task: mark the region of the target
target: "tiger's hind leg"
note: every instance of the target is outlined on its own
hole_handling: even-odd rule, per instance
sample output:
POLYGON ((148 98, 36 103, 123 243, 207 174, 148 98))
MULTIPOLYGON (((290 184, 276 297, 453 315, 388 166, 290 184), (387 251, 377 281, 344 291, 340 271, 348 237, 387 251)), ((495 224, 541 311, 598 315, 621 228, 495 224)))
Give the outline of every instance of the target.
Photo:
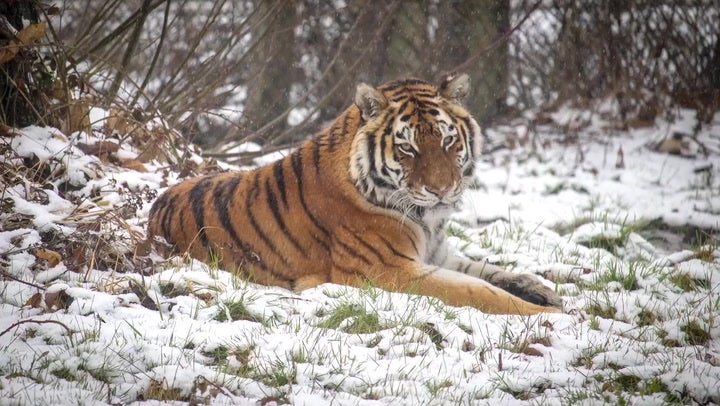
POLYGON ((329 282, 327 274, 317 273, 313 274, 306 275, 296 279, 294 284, 293 291, 300 292, 307 289, 313 288, 321 284, 329 282))
POLYGON ((561 298, 554 291, 543 284, 536 276, 527 274, 520 274, 507 271, 500 267, 486 262, 478 262, 454 256, 450 256, 445 262, 444 266, 462 273, 482 279, 503 290, 524 300, 538 305, 562 308, 563 303, 561 298))

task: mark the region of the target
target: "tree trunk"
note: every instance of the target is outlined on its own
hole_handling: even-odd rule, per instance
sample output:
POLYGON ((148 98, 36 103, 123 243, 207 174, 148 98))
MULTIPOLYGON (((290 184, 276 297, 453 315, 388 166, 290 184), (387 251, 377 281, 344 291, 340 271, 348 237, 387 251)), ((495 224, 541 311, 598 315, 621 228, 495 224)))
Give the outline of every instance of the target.
MULTIPOLYGON (((439 72, 448 72, 474 55, 486 49, 509 30, 510 5, 508 0, 469 1, 451 0, 439 4, 437 36, 433 57, 439 72)), ((506 41, 500 41, 494 49, 482 55, 472 67, 465 72, 471 76, 471 90, 466 101, 466 105, 480 123, 488 123, 505 109, 509 79, 508 72, 508 46, 506 41)))
MULTIPOLYGON (((35 72, 35 67, 37 55, 33 47, 22 47, 11 59, 0 64, 0 122, 12 126, 22 127, 37 123, 45 114, 46 107, 45 99, 38 94, 47 91, 48 77, 41 72, 35 72)), ((0 49, 8 46, 12 41, 16 41, 16 33, 26 27, 23 22, 36 23, 40 22, 35 0, 9 0, 0 2, 0 43, 0 49)))
POLYGON ((394 19, 386 36, 385 57, 382 82, 413 76, 422 79, 428 79, 432 70, 430 55, 429 39, 427 33, 428 20, 430 15, 428 9, 428 1, 406 1, 401 3, 395 14, 394 19))
POLYGON ((297 23, 297 13, 295 1, 277 0, 257 1, 258 10, 255 14, 260 21, 255 22, 256 29, 253 36, 255 44, 250 59, 247 96, 243 116, 247 136, 258 131, 259 135, 255 140, 262 143, 272 139, 274 143, 287 141, 275 138, 287 128, 287 117, 280 117, 290 106, 290 92, 293 81, 293 72, 296 59, 294 30, 297 23))

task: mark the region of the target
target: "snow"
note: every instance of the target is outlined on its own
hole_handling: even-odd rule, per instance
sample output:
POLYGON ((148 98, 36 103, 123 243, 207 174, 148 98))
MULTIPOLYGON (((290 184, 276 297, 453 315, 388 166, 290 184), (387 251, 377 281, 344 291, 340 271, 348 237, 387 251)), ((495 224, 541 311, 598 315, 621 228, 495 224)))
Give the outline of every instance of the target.
MULTIPOLYGON (((46 242, 48 229, 71 239, 79 229, 78 208, 97 214, 124 206, 134 193, 150 190, 161 192, 177 175, 162 176, 151 163, 146 174, 108 164, 75 148, 75 142, 97 142, 103 135, 73 134, 70 138, 51 128, 27 127, 8 142, 20 158, 32 157, 66 171, 53 179, 45 202, 32 199, 30 178, 4 189, 13 211, 0 213, 0 222, 14 213, 30 216, 30 222, 11 230, 0 230, 0 258, 7 274, 0 279, 0 404, 117 404, 150 405, 291 403, 301 405, 532 404, 613 403, 623 400, 636 404, 720 402, 720 327, 716 322, 720 304, 720 250, 712 238, 702 245, 684 240, 682 226, 714 234, 720 227, 719 117, 696 136, 711 152, 687 157, 655 153, 646 143, 678 130, 689 133, 695 124, 691 111, 680 111, 677 121, 629 131, 605 131, 606 123, 591 114, 562 108, 555 116, 557 123, 585 122, 578 142, 568 145, 558 141, 562 135, 550 127, 535 129, 534 137, 548 139, 550 143, 496 150, 478 162, 477 187, 467 192, 462 210, 453 216, 451 245, 459 254, 504 265, 516 271, 536 274, 565 297, 566 313, 531 316, 488 315, 471 308, 452 308, 433 298, 327 284, 298 293, 247 283, 222 270, 180 257, 166 261, 154 255, 153 273, 125 272, 74 266, 70 257, 51 267, 32 253, 46 242), (324 324, 341 305, 378 318, 369 331, 349 332, 355 319, 349 318, 330 328, 324 324), (245 316, 233 321, 232 303, 243 303, 245 316), (61 193, 56 186, 68 180, 76 191, 61 193), (617 165, 617 150, 623 150, 623 165, 617 165), (695 285, 683 288, 678 278, 695 285), (695 170, 710 165, 709 172, 695 170)), ((122 226, 97 220, 100 231, 123 237, 111 242, 121 253, 132 252, 131 235, 142 234, 151 199, 146 199, 122 226)), ((488 132, 497 136, 530 134, 520 125, 488 132)), ((138 156, 128 145, 122 145, 123 157, 138 156)), ((257 162, 280 158, 282 152, 257 162)), ((92 114, 101 123, 103 111, 92 114)), ((8 166, 19 159, 5 157, 8 166)), ((85 231, 84 239, 98 235, 85 231)))

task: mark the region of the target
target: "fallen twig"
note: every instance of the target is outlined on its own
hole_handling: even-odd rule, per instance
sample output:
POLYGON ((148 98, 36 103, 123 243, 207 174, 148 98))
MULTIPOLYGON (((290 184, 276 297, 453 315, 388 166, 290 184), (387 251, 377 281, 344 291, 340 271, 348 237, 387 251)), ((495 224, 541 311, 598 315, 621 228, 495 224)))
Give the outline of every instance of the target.
POLYGON ((12 325, 0 333, 0 337, 4 335, 14 328, 22 324, 28 323, 47 324, 57 324, 63 327, 67 331, 69 338, 73 331, 63 323, 55 320, 40 320, 28 319, 26 320, 22 320, 12 324, 12 325))

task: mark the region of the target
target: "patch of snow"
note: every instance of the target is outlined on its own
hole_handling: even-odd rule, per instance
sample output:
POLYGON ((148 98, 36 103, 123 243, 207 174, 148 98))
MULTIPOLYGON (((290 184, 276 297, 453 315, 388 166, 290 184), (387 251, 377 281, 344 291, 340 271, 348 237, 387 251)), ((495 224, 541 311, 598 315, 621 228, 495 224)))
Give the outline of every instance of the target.
MULTIPOLYGON (((515 271, 536 274, 565 297, 566 313, 529 316, 488 315, 471 308, 455 308, 429 297, 326 284, 296 294, 277 287, 258 286, 198 262, 177 258, 156 265, 151 276, 135 269, 125 273, 72 267, 68 257, 52 268, 43 268, 32 252, 56 229, 67 238, 79 228, 78 210, 115 210, 127 203, 129 194, 160 190, 177 181, 176 173, 163 178, 151 163, 147 173, 114 167, 74 149, 73 142, 97 142, 94 135, 79 133, 69 139, 53 128, 24 128, 10 145, 22 156, 63 164, 78 190, 64 195, 57 187, 46 190, 47 202, 31 201, 28 187, 17 185, 6 189, 15 213, 33 218, 29 224, 0 232, 0 260, 7 270, 0 287, 0 398, 26 404, 86 403, 91 404, 254 404, 265 402, 304 404, 564 404, 572 394, 593 395, 586 403, 612 403, 623 399, 634 404, 657 404, 669 393, 685 402, 720 402, 720 329, 714 316, 720 310, 720 250, 688 244, 661 246, 650 228, 656 223, 720 230, 720 167, 698 174, 695 168, 716 162, 718 153, 690 159, 660 154, 642 144, 653 134, 686 129, 695 122, 684 112, 679 121, 610 136, 584 137, 577 147, 551 143, 541 151, 499 150, 477 163, 478 188, 468 191, 462 210, 454 216, 451 249, 460 255, 502 264, 515 271), (336 329, 322 326, 340 305, 377 316, 377 328, 361 333, 348 333, 354 319, 345 319, 336 329), (657 381, 665 388, 656 394, 609 390, 607 385, 625 376, 638 380, 639 387, 657 381), (228 320, 230 303, 243 303, 246 319, 228 320), (599 238, 616 245, 611 251, 591 246, 599 238), (69 196, 94 197, 80 205, 66 200, 69 196), (675 278, 688 275, 696 286, 682 286, 675 278), (52 297, 68 296, 67 306, 52 304, 52 297), (624 168, 615 166, 619 147, 624 152, 624 168)), ((591 114, 562 109, 554 119, 600 135, 603 122, 591 114)), ((141 233, 150 205, 146 200, 124 227, 100 223, 97 228, 123 234, 141 233)), ((127 241, 114 241, 119 252, 133 252, 127 241)), ((265 163, 285 155, 286 151, 258 160, 265 163)), ((720 126, 719 122, 699 135, 701 140, 720 126)), ((125 157, 137 153, 128 147, 125 157)))

